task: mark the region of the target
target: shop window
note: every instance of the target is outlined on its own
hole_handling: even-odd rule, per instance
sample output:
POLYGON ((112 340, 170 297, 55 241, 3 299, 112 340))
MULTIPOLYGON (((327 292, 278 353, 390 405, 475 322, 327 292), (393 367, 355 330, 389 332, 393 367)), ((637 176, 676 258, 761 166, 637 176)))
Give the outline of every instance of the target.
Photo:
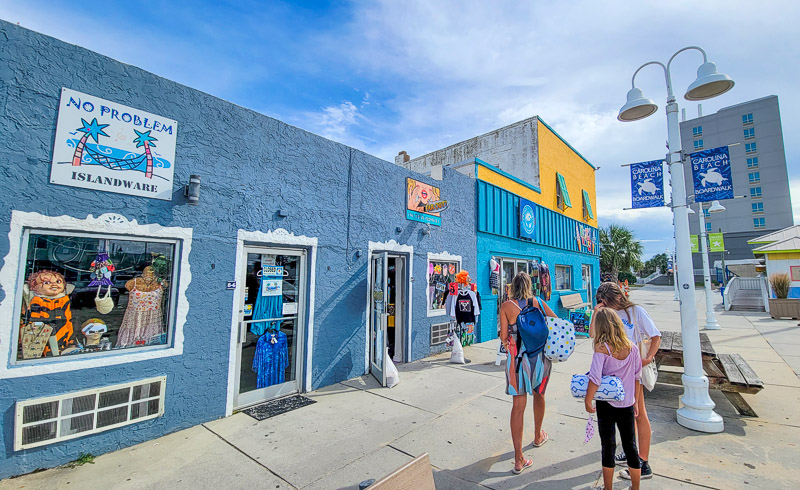
POLYGON ((753 124, 753 113, 750 113, 742 115, 742 124, 744 125, 753 124))
POLYGON ((588 192, 582 189, 583 203, 583 215, 585 220, 594 219, 594 216, 588 192))
POLYGON ((158 417, 163 414, 166 376, 154 378, 51 397, 21 401, 16 404, 15 440, 14 449, 19 450, 31 448, 75 438, 158 417))
POLYGON ((747 139, 751 139, 755 137, 754 128, 755 127, 748 127, 750 128, 746 128, 743 130, 744 138, 747 139))
POLYGON ((557 179, 556 192, 557 206, 561 211, 568 207, 572 207, 566 183, 564 177, 559 173, 556 174, 557 179))
POLYGON ((98 235, 26 230, 22 242, 23 273, 16 308, 19 328, 15 331, 12 345, 17 347, 14 357, 17 364, 34 363, 40 359, 63 360, 164 347, 171 343, 177 278, 176 256, 179 245, 177 240, 111 237, 98 235))
POLYGON ((703 132, 703 130, 702 126, 697 126, 692 128, 693 137, 695 137, 702 136, 703 132))
POLYGON ((759 157, 751 157, 753 158, 748 158, 746 159, 747 163, 747 167, 748 169, 757 168, 759 167, 758 158, 759 157))
POLYGON ((555 290, 569 290, 572 288, 571 279, 571 267, 562 265, 555 265, 555 290))
POLYGON ((455 274, 460 271, 460 262, 456 261, 434 260, 428 260, 428 311, 429 315, 445 314, 445 302, 448 290, 448 284, 455 282, 455 274))

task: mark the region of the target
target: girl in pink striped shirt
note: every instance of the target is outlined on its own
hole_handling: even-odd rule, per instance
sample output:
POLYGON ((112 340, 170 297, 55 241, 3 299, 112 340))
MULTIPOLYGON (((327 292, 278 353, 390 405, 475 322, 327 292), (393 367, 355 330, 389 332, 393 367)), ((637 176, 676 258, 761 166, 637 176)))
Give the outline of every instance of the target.
POLYGON ((622 321, 614 310, 607 308, 600 308, 595 314, 593 320, 595 333, 593 358, 589 374, 589 384, 584 404, 588 413, 597 413, 598 423, 598 431, 601 441, 601 451, 604 485, 605 489, 612 489, 615 465, 614 452, 616 448, 615 427, 619 429, 622 446, 626 455, 633 489, 639 490, 641 470, 641 464, 638 454, 635 437, 635 417, 638 412, 637 402, 641 389, 641 358, 638 350, 628 338, 622 321), (597 401, 592 405, 593 399, 603 376, 615 376, 621 379, 626 398, 622 401, 597 401))

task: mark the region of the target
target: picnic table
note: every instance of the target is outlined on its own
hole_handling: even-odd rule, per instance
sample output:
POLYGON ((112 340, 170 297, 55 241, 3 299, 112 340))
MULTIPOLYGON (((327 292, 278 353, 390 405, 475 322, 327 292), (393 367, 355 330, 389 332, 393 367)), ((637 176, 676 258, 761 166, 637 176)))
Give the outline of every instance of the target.
MULTIPOLYGON (((741 415, 757 417, 756 413, 740 394, 756 394, 764 388, 763 383, 739 354, 716 354, 707 333, 700 332, 700 344, 703 368, 709 381, 710 387, 721 390, 726 397, 741 415)), ((661 342, 655 361, 658 367, 665 366, 683 367, 683 345, 681 332, 663 331, 661 342)), ((681 373, 659 370, 658 382, 681 385, 681 373)))

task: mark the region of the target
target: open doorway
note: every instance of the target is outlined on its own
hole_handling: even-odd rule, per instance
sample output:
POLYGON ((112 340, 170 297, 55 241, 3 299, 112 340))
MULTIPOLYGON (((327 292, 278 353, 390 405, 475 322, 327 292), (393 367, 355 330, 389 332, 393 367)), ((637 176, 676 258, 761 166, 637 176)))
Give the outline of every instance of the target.
POLYGON ((406 255, 383 252, 375 252, 371 255, 369 332, 370 354, 370 371, 383 386, 387 383, 385 373, 388 358, 396 363, 405 362, 409 346, 405 340, 408 335, 408 264, 406 255))

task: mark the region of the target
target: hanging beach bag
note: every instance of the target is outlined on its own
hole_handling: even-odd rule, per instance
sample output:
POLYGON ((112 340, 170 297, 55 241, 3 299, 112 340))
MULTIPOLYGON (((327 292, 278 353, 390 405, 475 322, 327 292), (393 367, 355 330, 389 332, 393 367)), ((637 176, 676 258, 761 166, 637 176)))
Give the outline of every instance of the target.
MULTIPOLYGON (((648 364, 642 367, 641 374, 641 384, 649 391, 653 391, 658 375, 658 370, 654 360, 648 364)), ((650 337, 645 336, 636 322, 635 327, 639 341, 638 346, 641 358, 645 358, 648 353, 651 341, 650 337)))
POLYGON ((98 287, 97 293, 95 298, 96 310, 102 314, 107 314, 111 312, 114 308, 114 304, 113 300, 111 296, 111 286, 109 285, 105 295, 101 296, 102 285, 98 287))
POLYGON ((545 349, 545 355, 552 363, 566 361, 574 351, 575 345, 575 329, 573 323, 564 319, 553 317, 547 317, 548 337, 545 349))
MULTIPOLYGON (((602 376, 600 384, 594 396, 593 400, 610 401, 624 401, 625 397, 625 392, 620 378, 615 376, 602 376)), ((588 375, 573 375, 570 387, 573 397, 580 398, 585 398, 586 396, 589 383, 589 379, 588 375)))

